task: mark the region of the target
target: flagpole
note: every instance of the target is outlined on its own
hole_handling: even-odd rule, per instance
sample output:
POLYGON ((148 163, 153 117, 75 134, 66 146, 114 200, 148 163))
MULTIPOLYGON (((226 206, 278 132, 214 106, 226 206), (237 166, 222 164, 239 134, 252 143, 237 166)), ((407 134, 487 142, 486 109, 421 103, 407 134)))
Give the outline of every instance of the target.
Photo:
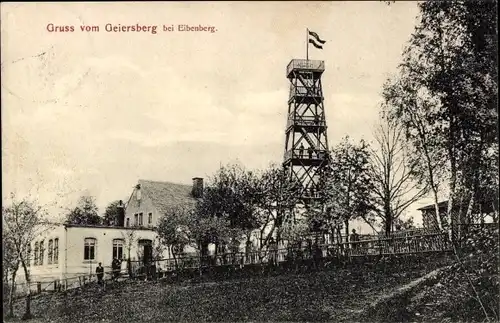
POLYGON ((306 60, 308 60, 308 51, 309 37, 308 37, 309 35, 308 28, 306 28, 306 60))

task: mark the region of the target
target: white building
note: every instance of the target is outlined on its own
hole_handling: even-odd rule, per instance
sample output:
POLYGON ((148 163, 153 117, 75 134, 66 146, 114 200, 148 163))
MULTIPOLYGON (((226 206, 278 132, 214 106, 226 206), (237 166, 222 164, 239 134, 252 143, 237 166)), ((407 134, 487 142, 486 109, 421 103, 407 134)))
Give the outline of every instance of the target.
MULTIPOLYGON (((63 280, 95 273, 96 268, 100 262, 106 271, 110 271, 113 258, 126 260, 129 253, 132 260, 140 260, 144 253, 155 241, 156 235, 152 228, 130 228, 106 226, 62 224, 56 224, 49 227, 32 243, 31 250, 30 272, 33 281, 45 282, 57 280, 63 280)), ((122 268, 126 268, 126 262, 122 261, 122 268)))
MULTIPOLYGON (((166 213, 168 208, 178 206, 194 207, 197 198, 201 196, 203 188, 203 179, 195 178, 192 186, 165 182, 139 180, 123 210, 112 226, 96 225, 59 224, 47 225, 39 236, 32 242, 30 268, 32 282, 50 283, 57 280, 63 282, 94 273, 97 266, 101 263, 106 272, 110 272, 112 260, 116 258, 122 260, 122 271, 127 269, 127 258, 138 264, 146 257, 172 258, 167 248, 155 248, 159 245, 157 235, 154 229, 161 215, 166 213)), ((187 248, 186 252, 194 252, 193 248, 187 248)), ((18 275, 18 279, 22 280, 24 275, 18 275)))

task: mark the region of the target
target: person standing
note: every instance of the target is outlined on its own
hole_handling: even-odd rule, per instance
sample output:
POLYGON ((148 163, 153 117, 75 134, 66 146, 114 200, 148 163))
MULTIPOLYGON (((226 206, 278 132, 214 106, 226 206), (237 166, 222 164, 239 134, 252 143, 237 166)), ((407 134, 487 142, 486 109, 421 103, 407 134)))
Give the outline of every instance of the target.
POLYGON ((278 261, 277 262, 278 245, 275 241, 273 237, 271 237, 269 241, 270 260, 270 264, 273 266, 276 266, 278 261))
POLYGON ((352 228, 352 233, 350 237, 350 241, 352 242, 351 247, 352 245, 352 249, 356 249, 357 247, 357 243, 359 240, 359 235, 354 228, 353 230, 352 228))
POLYGON ((248 240, 246 242, 245 252, 246 256, 246 264, 252 264, 253 262, 253 253, 252 255, 253 250, 253 246, 252 241, 248 240))
POLYGON ((97 268, 96 269, 96 274, 98 282, 98 285, 102 286, 103 285, 104 269, 101 263, 99 263, 97 268))
POLYGON ((112 262, 113 279, 119 278, 118 277, 120 272, 121 262, 116 258, 114 258, 112 262))
POLYGON ((313 154, 314 150, 312 146, 309 146, 307 150, 308 152, 309 159, 312 159, 313 154))

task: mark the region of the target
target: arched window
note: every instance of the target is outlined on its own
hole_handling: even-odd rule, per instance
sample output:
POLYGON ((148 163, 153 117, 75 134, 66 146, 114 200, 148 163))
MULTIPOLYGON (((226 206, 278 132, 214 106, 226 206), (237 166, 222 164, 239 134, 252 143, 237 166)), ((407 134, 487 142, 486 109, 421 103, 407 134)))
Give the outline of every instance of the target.
POLYGON ((53 241, 51 238, 48 243, 48 259, 47 263, 50 264, 52 264, 53 250, 53 241))
POLYGON ((39 243, 37 242, 35 242, 34 253, 34 264, 35 266, 39 264, 39 243))
POLYGON ((123 247, 124 241, 121 239, 114 239, 113 242, 113 258, 115 258, 121 260, 123 259, 123 247))
POLYGON ((98 241, 94 238, 85 238, 84 243, 84 260, 95 260, 96 248, 96 241, 98 241))
POLYGON ((58 264, 58 252, 59 254, 58 243, 59 239, 57 238, 55 238, 54 241, 53 258, 53 262, 54 264, 58 264))
POLYGON ((39 259, 39 265, 43 265, 44 257, 44 243, 43 239, 40 243, 40 249, 39 254, 40 252, 39 259))

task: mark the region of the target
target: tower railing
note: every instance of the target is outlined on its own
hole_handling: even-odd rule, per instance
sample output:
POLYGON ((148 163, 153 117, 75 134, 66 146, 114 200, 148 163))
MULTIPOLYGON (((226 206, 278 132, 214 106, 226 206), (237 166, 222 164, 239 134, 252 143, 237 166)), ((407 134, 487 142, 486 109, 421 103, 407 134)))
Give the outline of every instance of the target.
POLYGON ((324 120, 317 119, 316 117, 312 116, 303 116, 299 117, 295 117, 295 119, 291 119, 289 118, 287 122, 287 128, 291 126, 291 125, 304 126, 326 126, 326 121, 324 120))
POLYGON ((285 153, 284 157, 285 161, 292 158, 305 159, 311 159, 322 160, 326 158, 327 154, 327 150, 321 150, 313 149, 313 151, 312 152, 308 152, 307 148, 303 148, 305 149, 292 149, 286 152, 285 153))
POLYGON ((324 61, 316 60, 296 59, 292 59, 294 60, 291 60, 287 67, 287 76, 290 76, 290 73, 294 70, 305 70, 318 72, 322 72, 325 70, 325 66, 324 61))
POLYGON ((290 89, 289 96, 289 100, 293 97, 313 97, 322 98, 322 94, 320 88, 301 86, 296 86, 292 84, 290 89))

